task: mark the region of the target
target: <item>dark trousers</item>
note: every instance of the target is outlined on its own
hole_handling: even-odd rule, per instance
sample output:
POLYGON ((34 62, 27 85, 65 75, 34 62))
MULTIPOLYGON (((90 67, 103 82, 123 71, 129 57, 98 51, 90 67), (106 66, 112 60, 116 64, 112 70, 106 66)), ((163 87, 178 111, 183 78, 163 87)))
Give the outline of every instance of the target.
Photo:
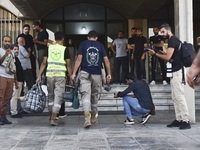
POLYGON ((61 106, 58 116, 62 116, 65 115, 65 103, 64 101, 61 105, 61 106))
POLYGON ((28 86, 28 90, 30 90, 35 83, 32 73, 32 69, 26 69, 28 70, 23 70, 24 78, 28 86))
POLYGON ((126 78, 128 71, 129 73, 128 62, 128 57, 126 56, 124 57, 119 57, 115 58, 115 62, 114 67, 115 65, 114 74, 116 75, 116 79, 115 81, 119 83, 126 83, 125 77, 126 78), (120 68, 122 65, 122 76, 120 81, 120 68))
POLYGON ((36 81, 36 75, 37 77, 36 72, 36 61, 35 56, 31 53, 30 57, 32 70, 32 73, 34 81, 36 81))
POLYGON ((146 79, 146 75, 145 64, 145 59, 143 60, 142 61, 141 56, 135 56, 134 61, 135 59, 136 71, 137 79, 141 79, 139 80, 143 79, 146 79))
POLYGON ((130 68, 132 70, 130 70, 133 75, 134 73, 135 65, 134 58, 132 61, 131 56, 130 54, 129 58, 130 68))
POLYGON ((164 60, 159 58, 155 56, 152 56, 152 62, 151 60, 152 66, 152 80, 154 80, 155 82, 156 78, 156 73, 158 69, 158 65, 159 67, 158 63, 159 61, 162 73, 162 76, 163 80, 166 80, 166 65, 164 60))

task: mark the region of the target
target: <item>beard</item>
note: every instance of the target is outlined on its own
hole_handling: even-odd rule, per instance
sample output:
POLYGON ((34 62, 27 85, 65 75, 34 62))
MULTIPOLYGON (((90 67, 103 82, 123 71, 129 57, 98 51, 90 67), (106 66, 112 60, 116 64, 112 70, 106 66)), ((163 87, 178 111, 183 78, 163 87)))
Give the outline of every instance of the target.
POLYGON ((155 35, 158 35, 158 33, 155 33, 155 35))
POLYGON ((166 36, 164 36, 165 39, 169 39, 169 35, 168 32, 166 36))
POLYGON ((10 45, 6 44, 7 45, 3 45, 4 50, 5 49, 9 49, 10 47, 10 45))

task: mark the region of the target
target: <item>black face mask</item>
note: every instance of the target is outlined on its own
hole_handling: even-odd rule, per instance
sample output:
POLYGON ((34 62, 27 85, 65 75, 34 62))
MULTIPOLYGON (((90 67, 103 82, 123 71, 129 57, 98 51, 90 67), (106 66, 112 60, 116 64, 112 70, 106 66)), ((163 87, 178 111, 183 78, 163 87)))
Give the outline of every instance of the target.
POLYGON ((4 45, 2 46, 6 49, 9 49, 10 47, 10 45, 6 44, 8 45, 4 45))

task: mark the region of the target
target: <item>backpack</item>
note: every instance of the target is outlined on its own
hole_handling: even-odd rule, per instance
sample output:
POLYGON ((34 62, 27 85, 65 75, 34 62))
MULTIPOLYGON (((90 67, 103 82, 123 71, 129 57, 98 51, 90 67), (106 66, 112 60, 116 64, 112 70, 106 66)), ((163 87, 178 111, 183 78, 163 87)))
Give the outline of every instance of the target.
POLYGON ((183 44, 182 41, 179 46, 179 50, 181 53, 181 57, 183 58, 181 58, 183 63, 182 72, 182 83, 185 84, 186 84, 185 79, 185 73, 184 66, 186 67, 190 67, 192 65, 194 58, 195 60, 196 54, 195 50, 192 44, 191 43, 187 43, 186 40, 183 44))
POLYGON ((195 50, 192 44, 191 43, 187 43, 186 40, 184 43, 180 43, 179 50, 180 51, 181 49, 181 53, 183 64, 183 66, 188 67, 190 67, 191 66, 196 55, 196 54, 195 50))

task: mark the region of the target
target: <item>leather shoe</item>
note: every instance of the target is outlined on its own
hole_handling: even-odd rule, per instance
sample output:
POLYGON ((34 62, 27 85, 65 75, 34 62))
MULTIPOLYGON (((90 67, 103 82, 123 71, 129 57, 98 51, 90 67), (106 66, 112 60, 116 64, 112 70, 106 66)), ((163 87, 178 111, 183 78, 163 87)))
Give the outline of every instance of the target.
POLYGON ((12 124, 12 122, 8 121, 6 117, 1 117, 1 121, 5 124, 12 124))

